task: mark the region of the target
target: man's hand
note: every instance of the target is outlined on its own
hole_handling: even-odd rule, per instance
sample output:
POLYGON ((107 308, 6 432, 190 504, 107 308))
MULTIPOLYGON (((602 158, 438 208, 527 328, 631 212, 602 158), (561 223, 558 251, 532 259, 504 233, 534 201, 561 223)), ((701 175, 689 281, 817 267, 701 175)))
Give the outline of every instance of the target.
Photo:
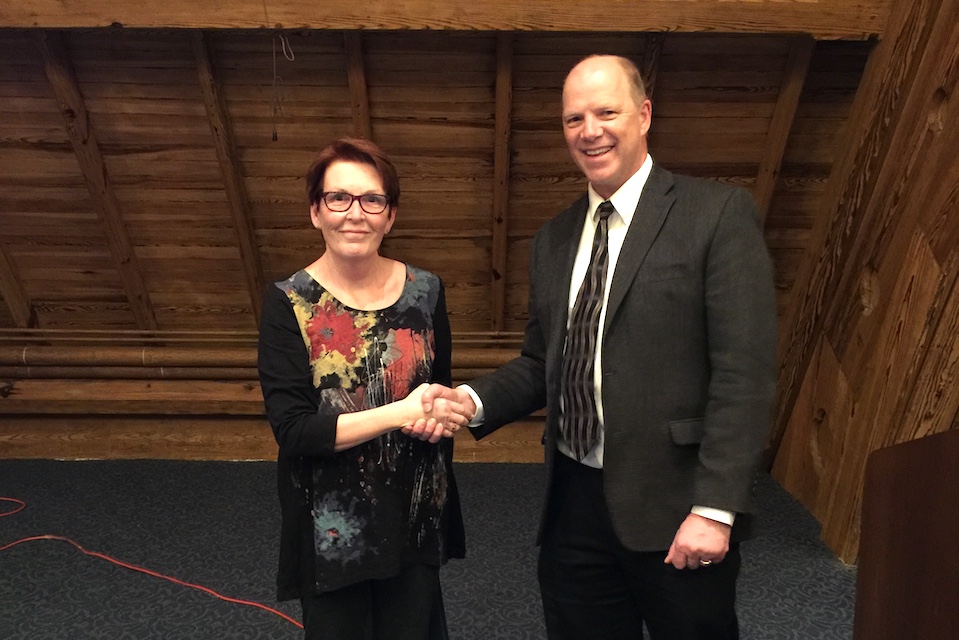
POLYGON ((423 415, 413 422, 403 425, 402 432, 414 438, 435 443, 443 437, 451 437, 460 427, 468 424, 476 410, 475 404, 469 394, 462 390, 452 389, 439 384, 432 384, 425 388, 419 387, 410 397, 417 398, 423 415))
POLYGON ((433 410, 433 403, 439 399, 442 399, 456 403, 464 411, 464 415, 467 417, 466 424, 471 419, 476 410, 476 406, 470 394, 463 389, 447 387, 443 385, 434 383, 428 386, 421 396, 421 400, 424 412, 428 413, 433 410))
POLYGON ((664 562, 672 565, 678 569, 694 569, 721 562, 728 552, 731 529, 729 525, 691 513, 686 518, 677 531, 664 562))

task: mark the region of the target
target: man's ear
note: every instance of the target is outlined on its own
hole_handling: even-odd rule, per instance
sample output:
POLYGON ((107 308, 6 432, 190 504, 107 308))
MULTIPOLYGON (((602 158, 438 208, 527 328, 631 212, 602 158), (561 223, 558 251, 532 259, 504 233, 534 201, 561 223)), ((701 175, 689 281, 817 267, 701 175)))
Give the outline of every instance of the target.
POLYGON ((646 135, 650 129, 651 123, 651 115, 652 107, 651 102, 648 98, 645 99, 640 107, 640 111, 642 119, 642 135, 646 135))

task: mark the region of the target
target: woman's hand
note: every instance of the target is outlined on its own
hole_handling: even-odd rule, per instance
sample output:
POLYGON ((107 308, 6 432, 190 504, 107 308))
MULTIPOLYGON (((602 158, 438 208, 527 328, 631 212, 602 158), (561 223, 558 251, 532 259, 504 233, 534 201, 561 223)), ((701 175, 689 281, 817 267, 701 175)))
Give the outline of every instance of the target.
POLYGON ((452 437, 459 428, 468 424, 472 414, 465 404, 456 400, 458 396, 457 391, 447 389, 443 395, 438 395, 429 403, 423 402, 423 395, 429 388, 432 394, 436 394, 436 388, 441 385, 429 385, 424 383, 412 391, 403 402, 408 403, 411 419, 401 427, 402 432, 418 439, 435 443, 444 437, 452 437), (429 406, 428 412, 423 406, 429 406))

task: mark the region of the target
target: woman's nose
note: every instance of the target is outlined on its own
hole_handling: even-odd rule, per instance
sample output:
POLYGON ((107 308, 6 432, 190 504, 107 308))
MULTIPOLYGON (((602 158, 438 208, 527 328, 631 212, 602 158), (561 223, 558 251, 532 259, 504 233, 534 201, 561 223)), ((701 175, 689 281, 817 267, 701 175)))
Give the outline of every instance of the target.
POLYGON ((362 218, 363 212, 361 208, 360 203, 358 199, 354 199, 351 203, 349 207, 346 211, 346 217, 355 219, 356 218, 362 218))

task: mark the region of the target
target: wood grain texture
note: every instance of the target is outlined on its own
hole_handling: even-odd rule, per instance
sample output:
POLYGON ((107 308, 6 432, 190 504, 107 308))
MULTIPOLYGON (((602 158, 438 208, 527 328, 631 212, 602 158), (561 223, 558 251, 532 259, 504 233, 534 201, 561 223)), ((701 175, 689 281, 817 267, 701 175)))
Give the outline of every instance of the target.
POLYGON ((3 299, 15 325, 21 327, 36 327, 37 319, 35 311, 20 281, 20 276, 2 244, 2 236, 0 236, 0 295, 3 299))
POLYGON ((753 193, 759 212, 761 220, 765 222, 780 173, 784 154, 801 96, 815 43, 811 38, 797 38, 791 44, 784 71, 784 79, 769 126, 764 152, 759 166, 753 193))
MULTIPOLYGON (((195 460, 276 460, 277 448, 270 426, 263 417, 171 416, 149 417, 123 416, 5 416, 0 425, 0 458, 83 459, 172 459, 195 460)), ((514 423, 478 442, 464 431, 455 435, 454 462, 475 462, 538 463, 543 462, 542 420, 531 419, 514 423)))
POLYGON ((813 232, 814 252, 798 282, 818 289, 793 300, 792 313, 803 306, 807 310, 780 334, 788 348, 780 384, 780 427, 785 429, 772 471, 823 523, 822 539, 846 561, 854 562, 859 549, 864 472, 869 454, 879 448, 954 428, 959 402, 953 389, 956 375, 956 283, 959 276, 959 256, 954 242, 947 248, 939 238, 956 238, 959 221, 954 215, 959 189, 959 171, 954 150, 959 138, 950 124, 959 123, 959 103, 954 96, 959 77, 959 2, 905 3, 896 23, 896 35, 881 44, 874 59, 883 63, 867 73, 863 91, 872 96, 854 119, 856 145, 838 167, 846 171, 836 185, 833 216, 828 232, 821 226, 813 232), (807 465, 804 443, 812 442, 809 414, 828 420, 831 433, 843 436, 822 441, 817 464, 807 465), (794 330, 803 323, 810 332, 803 348, 813 364, 793 369, 801 342, 794 330), (802 382, 798 391, 792 387, 794 372, 802 382))
POLYGON ((361 34, 354 31, 344 32, 344 46, 346 57, 348 81, 350 92, 353 123, 353 135, 371 140, 373 139, 369 100, 362 40, 361 34))
POLYGON ((959 531, 959 515, 954 507, 959 501, 959 475, 955 461, 959 455, 959 432, 954 431, 876 451, 871 455, 866 472, 866 492, 863 504, 863 546, 857 573, 854 640, 898 640, 902 638, 951 638, 959 636, 959 618, 954 609, 952 596, 959 591, 959 557, 942 555, 941 550, 949 547, 959 531))
POLYGON ((5 416, 0 425, 0 458, 108 459, 139 459, 144 458, 218 460, 276 460, 277 447, 269 426, 264 418, 175 416, 152 417, 136 416, 5 416))
POLYGON ((223 181, 223 186, 232 216, 240 259, 254 317, 259 319, 262 308, 262 292, 265 285, 258 248, 256 243, 248 196, 239 164, 230 116, 225 105, 206 42, 201 31, 192 31, 191 42, 204 103, 223 181))
POLYGON ((607 1, 602 12, 577 0, 519 3, 502 0, 450 0, 438 3, 427 0, 407 0, 360 5, 349 0, 333 0, 306 6, 293 0, 240 0, 227 4, 202 5, 186 0, 171 0, 148 8, 103 0, 20 0, 6 4, 0 11, 0 27, 96 27, 119 26, 143 28, 172 27, 254 29, 349 29, 390 30, 394 29, 544 31, 617 31, 807 33, 819 38, 846 38, 865 39, 884 32, 891 0, 647 0, 639 11, 633 2, 622 0, 607 1))
POLYGON ((44 62, 47 77, 57 98, 75 154, 97 212, 105 228, 110 247, 132 311, 140 328, 150 329, 158 327, 149 296, 138 267, 136 255, 125 228, 119 203, 112 187, 102 154, 61 34, 57 32, 36 32, 36 42, 44 62))
POLYGON ((512 120, 513 38, 510 34, 499 34, 497 38, 496 65, 493 194, 491 265, 491 296, 490 300, 491 330, 500 331, 504 329, 505 323, 507 250, 509 221, 510 156, 512 120))
POLYGON ((932 20, 930 3, 922 2, 896 18, 901 21, 900 31, 883 41, 870 59, 849 125, 851 130, 846 152, 834 168, 811 244, 812 255, 806 260, 781 331, 779 352, 782 360, 776 416, 771 451, 776 450, 810 358, 828 306, 835 296, 857 233, 862 228, 864 205, 877 187, 877 175, 883 162, 889 159, 888 151, 895 125, 902 116, 902 102, 908 93, 918 60, 921 55, 932 20))

